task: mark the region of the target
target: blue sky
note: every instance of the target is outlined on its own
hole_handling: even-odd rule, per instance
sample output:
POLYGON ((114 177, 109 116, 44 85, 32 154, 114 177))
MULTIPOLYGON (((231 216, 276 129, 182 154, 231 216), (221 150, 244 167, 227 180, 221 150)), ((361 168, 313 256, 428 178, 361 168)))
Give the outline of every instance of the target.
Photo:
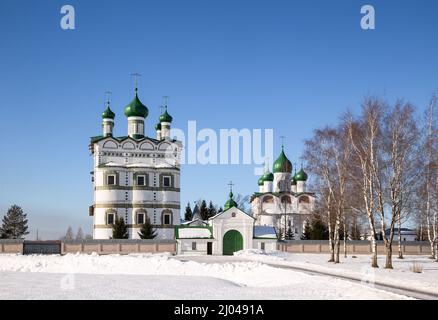
MULTIPOLYGON (((112 105, 116 115, 115 135, 125 135, 127 131, 123 108, 133 97, 130 73, 137 72, 142 74, 139 84, 140 99, 149 107, 150 114, 146 123, 148 134, 152 136, 163 94, 170 96, 169 109, 176 127, 186 129, 188 120, 196 120, 199 128, 274 128, 275 156, 280 148, 279 136, 288 136, 285 145, 287 153, 293 161, 299 161, 304 140, 310 136, 314 128, 335 123, 340 113, 348 108, 356 111, 364 95, 370 94, 382 96, 390 102, 402 97, 423 109, 434 89, 438 88, 437 69, 438 4, 434 1, 298 1, 214 0, 192 1, 35 1, 1 0, 0 5, 0 133, 2 137, 0 199, 0 212, 4 213, 11 204, 18 203, 29 213, 31 234, 38 228, 44 238, 58 238, 70 224, 90 232, 92 220, 86 212, 93 199, 90 175, 92 161, 88 151, 89 136, 100 135, 105 90, 113 91, 112 105), (365 4, 373 4, 376 11, 376 31, 363 31, 360 27, 360 7, 365 4), (65 4, 74 5, 76 12, 76 29, 65 31, 60 28, 60 7, 65 4)), ((203 196, 221 204, 226 200, 228 181, 234 180, 236 193, 249 194, 257 190, 257 178, 251 165, 204 166, 187 165, 182 168, 182 206, 203 196)))

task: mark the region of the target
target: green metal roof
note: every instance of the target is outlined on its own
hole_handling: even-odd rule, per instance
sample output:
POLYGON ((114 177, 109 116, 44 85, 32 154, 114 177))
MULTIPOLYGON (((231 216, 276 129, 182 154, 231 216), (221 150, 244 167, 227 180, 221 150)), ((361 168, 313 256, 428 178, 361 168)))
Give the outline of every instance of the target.
POLYGON ((137 92, 137 87, 135 90, 135 96, 131 103, 126 106, 125 108, 125 112, 124 112, 126 117, 141 117, 146 118, 148 115, 148 108, 139 100, 137 92))
POLYGON ((294 179, 294 180, 299 181, 307 181, 308 177, 308 176, 305 171, 304 171, 302 167, 301 170, 297 173, 295 174, 294 179))
POLYGON ((166 105, 164 113, 159 117, 160 122, 166 122, 171 123, 173 120, 172 116, 169 115, 167 111, 167 107, 166 105))
POLYGON ((113 121, 115 117, 115 113, 110 109, 109 101, 107 104, 107 108, 105 110, 102 114, 102 119, 113 119, 113 121))
POLYGON ((258 181, 258 185, 261 186, 265 185, 264 184, 263 176, 261 176, 258 181))
POLYGON ((282 150, 279 156, 275 162, 274 161, 273 172, 276 173, 291 173, 292 171, 292 164, 286 156, 284 152, 284 148, 282 146, 282 150))
POLYGON ((224 211, 225 211, 233 207, 236 207, 237 209, 238 204, 234 201, 233 196, 233 194, 231 190, 229 194, 229 198, 228 200, 225 204, 224 207, 224 211))

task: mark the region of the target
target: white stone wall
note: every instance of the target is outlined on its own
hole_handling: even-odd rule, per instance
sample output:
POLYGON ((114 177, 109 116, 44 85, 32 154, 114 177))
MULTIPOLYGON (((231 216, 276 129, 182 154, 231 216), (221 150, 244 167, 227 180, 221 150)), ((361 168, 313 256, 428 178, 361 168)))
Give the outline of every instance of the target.
POLYGON ((241 233, 243 238, 243 249, 245 250, 252 249, 253 243, 253 233, 254 219, 236 208, 231 208, 215 218, 215 219, 209 221, 209 223, 213 228, 213 238, 217 240, 213 245, 213 255, 223 255, 223 238, 226 232, 231 230, 235 230, 241 233), (231 216, 235 212, 235 217, 231 216))
POLYGON ((264 243, 265 249, 263 250, 270 251, 277 250, 277 240, 275 239, 253 239, 253 248, 255 249, 262 250, 262 243, 264 243))
MULTIPOLYGON (((94 144, 94 165, 93 178, 94 194, 93 199, 95 208, 93 220, 94 228, 93 235, 95 239, 108 239, 112 234, 112 228, 106 224, 106 215, 109 210, 116 211, 118 216, 123 217, 129 226, 135 226, 137 211, 140 209, 145 211, 153 224, 162 225, 162 210, 170 210, 172 215, 172 225, 180 225, 180 178, 179 163, 181 148, 181 142, 163 141, 157 142, 149 139, 138 141, 131 139, 127 139, 121 142, 111 138, 106 138, 94 144), (135 173, 147 175, 146 186, 137 186, 134 177, 135 173), (161 184, 160 175, 168 175, 172 177, 172 185, 168 189, 161 184), (106 179, 107 174, 117 174, 116 186, 107 186, 106 179)), ((173 228, 164 228, 159 230, 159 236, 169 240, 174 238, 173 228)), ((138 228, 129 228, 131 238, 138 238, 138 228)))

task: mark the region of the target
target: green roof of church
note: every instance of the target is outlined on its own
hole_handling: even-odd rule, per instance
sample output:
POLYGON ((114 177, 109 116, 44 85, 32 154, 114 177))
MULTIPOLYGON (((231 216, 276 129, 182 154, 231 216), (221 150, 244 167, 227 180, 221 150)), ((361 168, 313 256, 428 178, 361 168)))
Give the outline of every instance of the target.
POLYGON ((263 175, 263 179, 264 181, 268 181, 270 182, 274 181, 274 177, 273 173, 269 172, 267 172, 263 175))
POLYGON ((295 177, 296 176, 292 177, 291 181, 291 185, 297 185, 297 181, 296 181, 295 177))
POLYGON ((236 207, 236 209, 238 205, 237 204, 234 200, 233 197, 234 196, 232 192, 233 191, 230 191, 229 196, 229 198, 227 202, 225 203, 224 210, 225 211, 233 207, 236 207))
POLYGON ((137 92, 137 87, 135 90, 135 96, 131 103, 126 106, 125 108, 125 112, 124 112, 126 117, 141 117, 146 118, 148 115, 148 108, 139 100, 137 92))
POLYGON ((258 185, 261 186, 265 185, 264 184, 264 182, 263 177, 265 176, 261 176, 258 181, 258 185))
POLYGON ((294 179, 294 180, 299 181, 307 181, 308 177, 308 176, 305 171, 304 171, 302 167, 301 170, 297 173, 295 174, 294 179))
POLYGON ((284 148, 282 146, 282 150, 279 156, 275 162, 274 161, 273 172, 276 173, 291 173, 292 171, 292 164, 286 156, 284 152, 284 148))
POLYGON ((171 123, 173 119, 172 116, 169 115, 167 111, 167 107, 165 107, 165 111, 164 112, 160 117, 160 122, 166 122, 171 123))
POLYGON ((113 121, 115 117, 115 113, 110 109, 109 101, 107 104, 107 108, 105 110, 102 114, 102 119, 113 119, 113 121))

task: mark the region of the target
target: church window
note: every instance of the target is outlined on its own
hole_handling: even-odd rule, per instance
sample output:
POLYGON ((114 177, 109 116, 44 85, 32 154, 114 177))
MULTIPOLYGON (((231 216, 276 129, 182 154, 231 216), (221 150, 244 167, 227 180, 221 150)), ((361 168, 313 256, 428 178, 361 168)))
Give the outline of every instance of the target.
POLYGON ((113 213, 108 213, 107 216, 107 224, 109 225, 113 225, 114 223, 115 218, 115 214, 113 213))
POLYGON ((263 242, 261 242, 261 250, 265 250, 265 243, 263 242))
POLYGON ((147 185, 144 183, 146 182, 145 180, 145 176, 143 175, 139 175, 141 176, 137 176, 137 185, 139 186, 143 186, 147 185))
POLYGON ((107 185, 115 185, 116 176, 114 175, 108 175, 107 178, 107 185))
POLYGON ((171 177, 169 176, 164 176, 163 179, 163 187, 170 187, 171 185, 171 177))
POLYGON ((196 250, 197 244, 196 242, 192 242, 192 250, 196 250))
POLYGON ((171 215, 167 213, 163 215, 163 225, 170 225, 171 223, 171 215))
POLYGON ((271 196, 266 196, 268 197, 264 197, 263 200, 264 203, 274 203, 274 198, 271 196))
POLYGON ((137 224, 144 224, 145 222, 145 214, 143 213, 138 213, 137 216, 137 224))
POLYGON ((309 198, 306 196, 301 197, 299 199, 299 203, 304 203, 308 204, 309 202, 309 198))
POLYGON ((281 199, 281 202, 284 203, 290 204, 291 202, 291 198, 287 196, 283 196, 281 199))

